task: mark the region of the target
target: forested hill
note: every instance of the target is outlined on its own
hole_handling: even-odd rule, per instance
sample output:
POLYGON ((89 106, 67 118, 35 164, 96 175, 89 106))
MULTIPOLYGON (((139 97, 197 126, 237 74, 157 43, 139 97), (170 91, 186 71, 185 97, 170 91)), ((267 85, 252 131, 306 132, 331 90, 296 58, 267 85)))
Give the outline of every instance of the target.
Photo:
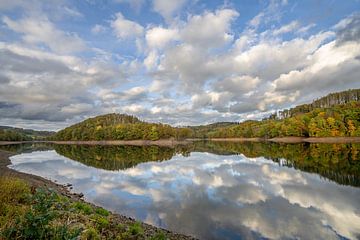
POLYGON ((270 119, 282 119, 292 117, 296 115, 301 114, 307 113, 317 108, 328 108, 343 104, 349 103, 353 101, 360 101, 360 89, 352 89, 344 91, 335 93, 331 93, 324 97, 322 97, 311 102, 313 103, 300 105, 290 109, 286 109, 277 113, 272 114, 269 118, 270 119))
POLYGON ((75 141, 79 140, 83 141, 96 140, 153 140, 174 138, 179 139, 191 137, 191 130, 187 128, 175 128, 165 124, 155 123, 149 123, 142 121, 131 115, 111 113, 113 114, 108 114, 91 118, 66 128, 60 131, 54 136, 49 139, 54 140, 62 140, 66 141, 71 140, 75 141))
POLYGON ((0 141, 22 141, 41 140, 55 134, 55 132, 49 131, 40 131, 29 129, 18 128, 6 126, 0 126, 0 141))
POLYGON ((206 125, 192 126, 188 126, 188 128, 192 130, 194 139, 195 138, 205 138, 209 135, 216 132, 221 129, 226 128, 240 124, 236 122, 217 122, 215 123, 208 124, 206 125))
POLYGON ((352 137, 360 137, 360 101, 352 101, 344 104, 339 104, 331 107, 317 108, 305 113, 300 112, 291 117, 287 117, 282 119, 267 119, 260 121, 246 121, 234 126, 219 128, 214 131, 208 133, 205 137, 214 138, 250 138, 254 137, 263 138, 286 137, 292 136, 305 137, 341 137, 345 136, 352 137))

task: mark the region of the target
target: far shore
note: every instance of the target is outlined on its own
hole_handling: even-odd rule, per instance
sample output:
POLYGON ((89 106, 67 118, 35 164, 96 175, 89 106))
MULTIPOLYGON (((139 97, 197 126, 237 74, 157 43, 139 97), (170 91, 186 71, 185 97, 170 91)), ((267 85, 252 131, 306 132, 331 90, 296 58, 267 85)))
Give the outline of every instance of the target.
POLYGON ((360 137, 278 137, 269 139, 263 138, 212 138, 207 140, 214 141, 219 141, 238 142, 267 142, 288 143, 302 143, 306 142, 311 143, 360 143, 360 137))
POLYGON ((180 145, 186 145, 190 144, 195 141, 207 141, 230 142, 265 142, 288 143, 353 143, 360 143, 360 137, 278 137, 269 139, 265 138, 204 138, 206 139, 199 138, 195 138, 182 140, 166 139, 162 139, 153 141, 149 140, 113 140, 91 141, 0 141, 0 145, 24 144, 25 143, 49 143, 61 145, 118 145, 141 146, 153 146, 174 147, 180 145))
POLYGON ((14 142, 16 141, 0 141, 0 145, 22 144, 25 143, 48 143, 60 145, 120 145, 143 146, 149 146, 153 145, 156 146, 173 147, 179 145, 186 145, 191 143, 193 141, 187 140, 179 140, 165 139, 161 139, 153 141, 149 140, 112 140, 90 141, 20 141, 14 142))

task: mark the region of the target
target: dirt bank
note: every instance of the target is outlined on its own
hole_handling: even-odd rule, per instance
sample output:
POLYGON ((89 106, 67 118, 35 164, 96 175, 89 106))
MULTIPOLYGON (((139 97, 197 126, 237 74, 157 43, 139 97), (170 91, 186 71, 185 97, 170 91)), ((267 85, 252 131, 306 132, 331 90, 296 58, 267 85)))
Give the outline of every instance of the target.
MULTIPOLYGON (((32 187, 38 188, 39 187, 44 187, 54 189, 57 193, 70 198, 76 201, 83 201, 82 194, 71 193, 66 186, 60 185, 45 179, 41 177, 29 174, 18 172, 7 167, 11 162, 9 158, 15 154, 0 150, 0 175, 18 178, 23 180, 29 184, 32 187)), ((144 236, 152 236, 160 230, 164 232, 167 238, 172 239, 177 239, 181 240, 186 239, 195 239, 195 238, 176 233, 163 229, 155 227, 145 223, 140 224, 144 230, 144 236)), ((115 220, 120 224, 127 224, 125 225, 133 224, 137 221, 133 219, 122 215, 113 213, 115 220)), ((89 203, 94 206, 96 205, 89 203)))
POLYGON ((153 145, 156 146, 173 147, 177 145, 186 145, 191 143, 193 141, 185 140, 176 140, 166 139, 163 139, 154 141, 148 140, 131 140, 127 141, 123 140, 115 140, 93 141, 43 141, 41 142, 63 145, 122 145, 141 146, 149 146, 153 145))
POLYGON ((205 140, 216 141, 221 141, 238 142, 257 142, 266 141, 265 139, 261 138, 210 138, 205 140))
POLYGON ((214 141, 219 141, 240 142, 244 142, 248 141, 253 142, 267 142, 288 143, 300 143, 304 142, 313 143, 360 143, 360 137, 312 137, 308 138, 300 137, 281 137, 277 138, 266 139, 262 138, 212 138, 207 140, 214 141))

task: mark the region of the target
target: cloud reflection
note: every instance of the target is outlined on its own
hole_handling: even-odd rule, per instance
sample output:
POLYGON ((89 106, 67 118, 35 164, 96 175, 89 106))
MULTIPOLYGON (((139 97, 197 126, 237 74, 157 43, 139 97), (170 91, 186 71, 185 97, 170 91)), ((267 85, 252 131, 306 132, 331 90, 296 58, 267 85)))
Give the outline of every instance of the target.
POLYGON ((360 189, 348 186, 343 186, 324 179, 315 174, 311 174, 290 168, 281 167, 275 163, 262 158, 247 158, 242 155, 224 156, 194 152, 188 157, 177 155, 167 162, 147 162, 122 171, 108 171, 87 166, 58 155, 55 151, 20 154, 11 158, 14 169, 57 180, 63 183, 72 183, 75 191, 83 192, 87 200, 117 212, 131 216, 149 223, 192 235, 205 239, 268 238, 277 239, 281 238, 320 239, 337 239, 341 236, 355 240, 360 234, 360 189))

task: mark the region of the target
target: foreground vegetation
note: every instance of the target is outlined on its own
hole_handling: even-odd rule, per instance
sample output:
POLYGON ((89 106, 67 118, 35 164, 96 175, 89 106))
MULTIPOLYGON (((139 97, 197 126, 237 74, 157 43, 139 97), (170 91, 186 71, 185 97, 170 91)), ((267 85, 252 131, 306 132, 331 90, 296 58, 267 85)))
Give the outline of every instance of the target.
POLYGON ((116 217, 106 210, 80 201, 71 200, 48 189, 36 189, 29 187, 26 183, 19 179, 7 177, 0 177, 0 239, 54 239, 58 240, 73 239, 167 239, 165 233, 161 231, 154 233, 153 236, 148 236, 144 233, 144 229, 140 223, 122 223, 116 221, 116 217))

